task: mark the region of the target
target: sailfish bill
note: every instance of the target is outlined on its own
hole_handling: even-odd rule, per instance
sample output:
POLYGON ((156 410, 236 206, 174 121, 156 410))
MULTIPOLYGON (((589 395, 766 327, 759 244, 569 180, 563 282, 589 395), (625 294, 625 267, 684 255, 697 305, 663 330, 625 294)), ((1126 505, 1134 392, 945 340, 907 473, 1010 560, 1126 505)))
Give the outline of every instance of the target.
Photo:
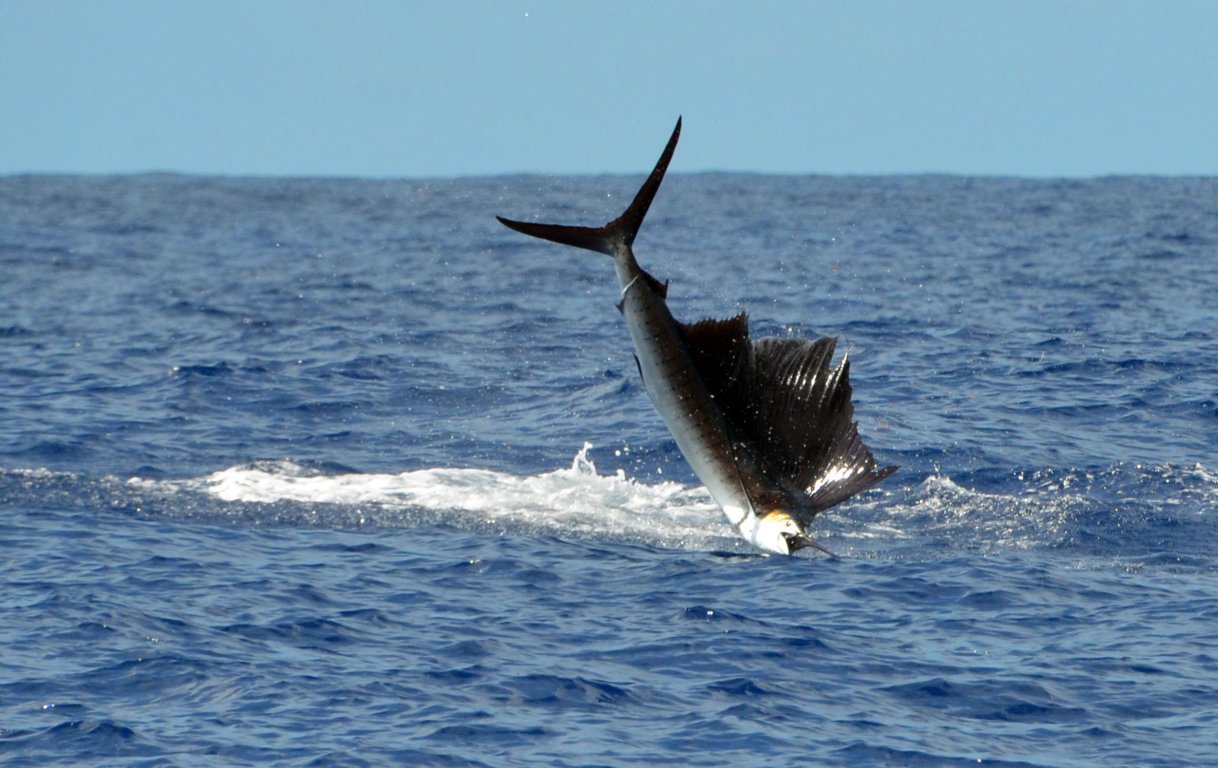
POLYGON ((832 366, 836 339, 750 338, 747 316, 685 324, 674 319, 667 305, 667 286, 639 266, 631 247, 668 168, 681 132, 680 118, 658 162, 623 215, 601 227, 542 224, 498 218, 506 226, 528 235, 605 254, 613 258, 621 293, 620 309, 634 343, 636 359, 647 393, 693 470, 744 538, 761 549, 786 555, 807 546, 829 552, 806 533, 816 514, 882 481, 898 467, 880 467, 860 437, 853 417, 848 357, 832 366))

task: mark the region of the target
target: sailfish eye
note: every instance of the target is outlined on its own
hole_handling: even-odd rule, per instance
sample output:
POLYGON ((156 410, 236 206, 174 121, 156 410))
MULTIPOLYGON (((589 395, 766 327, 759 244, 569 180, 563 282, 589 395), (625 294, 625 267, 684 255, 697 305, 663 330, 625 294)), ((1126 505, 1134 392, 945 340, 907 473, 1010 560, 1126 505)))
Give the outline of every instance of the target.
POLYGON ((793 521, 789 514, 779 509, 774 509, 765 514, 761 519, 782 525, 793 524, 793 521))

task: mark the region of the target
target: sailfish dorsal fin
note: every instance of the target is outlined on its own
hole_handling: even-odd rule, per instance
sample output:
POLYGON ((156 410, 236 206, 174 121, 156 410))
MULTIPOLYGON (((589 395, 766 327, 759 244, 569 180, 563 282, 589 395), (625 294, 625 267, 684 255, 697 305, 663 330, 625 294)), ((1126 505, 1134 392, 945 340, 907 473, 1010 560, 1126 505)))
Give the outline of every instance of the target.
POLYGON ((854 421, 848 359, 831 366, 837 339, 823 338, 816 340, 772 338, 750 341, 746 314, 726 320, 707 320, 678 326, 693 363, 727 423, 740 460, 748 462, 748 473, 760 473, 757 503, 781 503, 804 525, 817 513, 879 482, 896 468, 877 469, 874 458, 861 439, 854 421))
POLYGON ((747 368, 750 346, 747 314, 743 312, 736 316, 725 320, 705 319, 692 324, 678 323, 678 329, 693 363, 714 399, 718 402, 721 410, 729 409, 722 401, 738 394, 738 379, 747 368))

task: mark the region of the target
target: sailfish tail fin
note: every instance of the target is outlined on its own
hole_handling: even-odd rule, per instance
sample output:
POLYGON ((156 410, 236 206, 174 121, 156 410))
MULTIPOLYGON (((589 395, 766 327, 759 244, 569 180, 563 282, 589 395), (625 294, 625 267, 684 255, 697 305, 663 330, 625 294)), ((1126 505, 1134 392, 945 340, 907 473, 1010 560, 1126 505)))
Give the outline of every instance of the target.
POLYGON ((527 235, 614 256, 619 248, 631 246, 640 227, 659 188, 676 147, 681 129, 681 119, 679 118, 669 140, 656 165, 630 205, 622 215, 602 227, 586 227, 535 223, 516 221, 497 216, 498 220, 506 226, 527 235))

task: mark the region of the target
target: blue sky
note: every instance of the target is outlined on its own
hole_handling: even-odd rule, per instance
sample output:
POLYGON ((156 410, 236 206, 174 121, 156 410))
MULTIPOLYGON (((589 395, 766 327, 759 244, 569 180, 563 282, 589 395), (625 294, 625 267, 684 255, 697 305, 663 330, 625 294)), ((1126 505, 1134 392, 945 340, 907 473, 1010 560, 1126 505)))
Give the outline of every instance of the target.
POLYGON ((729 170, 845 174, 940 172, 1032 176, 1091 176, 1118 173, 1218 175, 1218 2, 1108 0, 764 2, 559 1, 315 2, 307 0, 135 0, 129 1, 5 0, 0 5, 0 173, 172 171, 221 174, 419 177, 538 173, 642 172, 649 169, 679 113, 686 123, 673 171, 729 170))

